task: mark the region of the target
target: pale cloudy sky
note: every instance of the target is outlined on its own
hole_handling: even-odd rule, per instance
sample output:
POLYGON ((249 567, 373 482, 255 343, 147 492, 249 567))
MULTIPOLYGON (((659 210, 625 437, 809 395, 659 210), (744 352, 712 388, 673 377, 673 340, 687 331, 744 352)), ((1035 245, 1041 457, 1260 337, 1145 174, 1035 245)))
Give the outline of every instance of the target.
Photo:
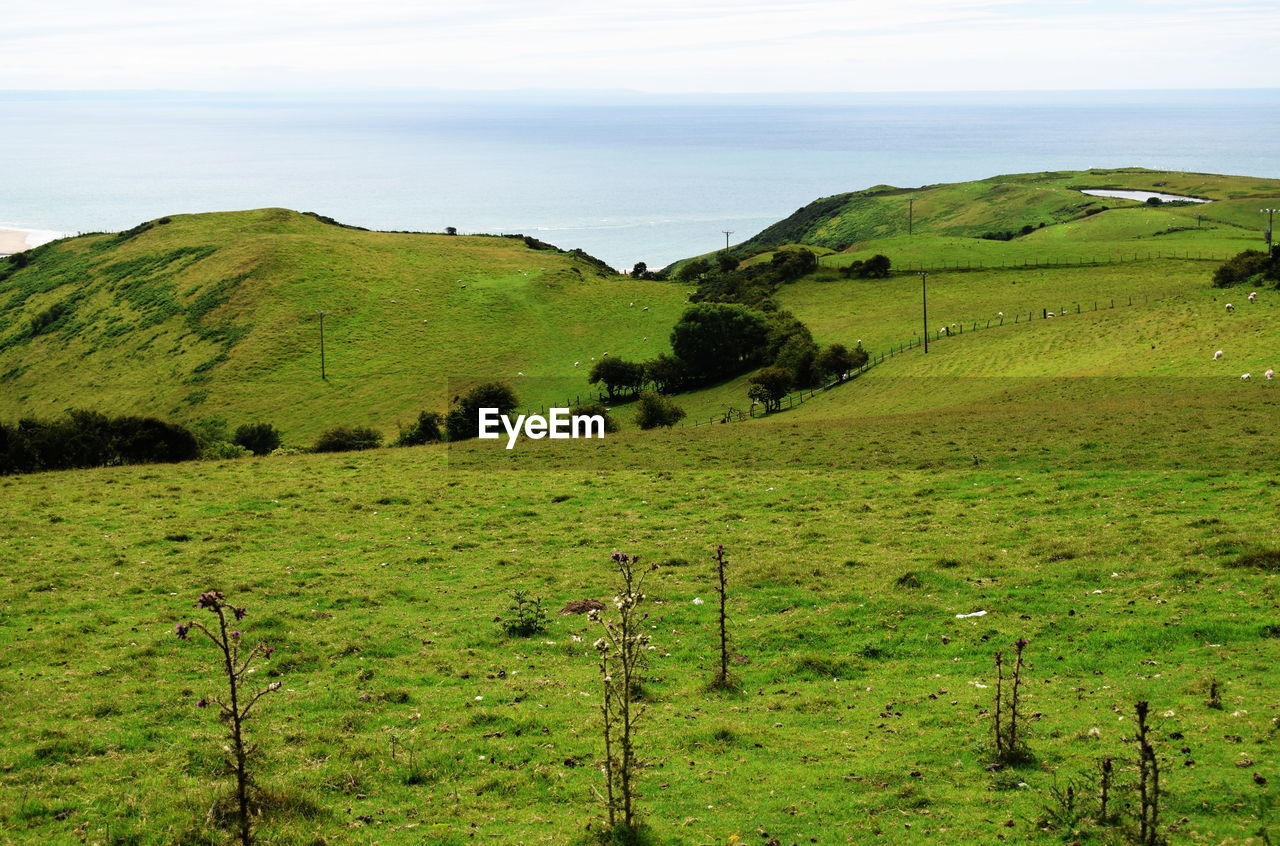
POLYGON ((199 6, 188 0, 0 0, 0 89, 368 90, 373 89, 629 89, 657 92, 901 91, 1048 89, 1242 88, 1279 87, 1280 2, 1276 0, 1054 0, 1040 3, 1014 0, 578 0, 365 0, 207 0, 199 6))

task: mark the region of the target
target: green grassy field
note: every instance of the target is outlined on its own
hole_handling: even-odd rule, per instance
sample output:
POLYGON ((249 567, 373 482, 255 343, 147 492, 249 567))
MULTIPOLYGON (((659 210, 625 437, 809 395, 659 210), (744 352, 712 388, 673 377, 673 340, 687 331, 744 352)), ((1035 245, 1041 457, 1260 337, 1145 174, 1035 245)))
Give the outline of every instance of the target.
MULTIPOLYGON (((647 587, 652 656, 643 694, 641 813, 658 843, 1128 843, 1136 768, 1133 703, 1150 700, 1169 843, 1264 844, 1279 837, 1280 643, 1280 384, 1260 375, 1278 362, 1280 291, 1213 290, 1210 261, 1162 258, 1094 266, 936 272, 929 277, 931 327, 965 323, 965 332, 894 357, 795 408, 753 422, 619 433, 601 441, 487 442, 0 477, 0 843, 195 844, 231 842, 230 787, 216 715, 194 703, 219 691, 211 645, 172 636, 202 590, 218 589, 247 610, 245 638, 277 647, 255 678, 283 683, 250 722, 258 753, 262 844, 583 843, 600 818, 599 688, 586 618, 554 613, 567 602, 617 593, 608 555, 622 550, 662 564, 647 587), (1024 718, 1031 761, 992 769, 993 653, 1029 638, 1024 718), (734 693, 711 692, 717 633, 711 552, 728 547, 734 693), (544 634, 510 638, 499 626, 517 589, 538 597, 552 614, 544 634), (1117 826, 1092 823, 1093 775, 1104 757, 1115 757, 1117 826), (1052 792, 1073 784, 1082 798, 1077 819, 1064 819, 1052 792)), ((60 271, 8 280, 34 287, 0 338, 90 278, 71 318, 86 323, 4 349, 3 415, 72 403, 162 413, 188 389, 210 392, 190 413, 260 414, 309 433, 333 422, 379 422, 420 407, 438 373, 525 369, 530 401, 586 381, 568 365, 597 349, 637 359, 666 348, 666 329, 630 336, 679 315, 688 287, 593 276, 590 264, 502 239, 361 233, 281 211, 176 218, 105 253, 91 237, 66 243, 60 271), (304 309, 330 309, 341 364, 329 386, 285 387, 314 364, 304 309), (182 308, 115 347, 109 327, 150 318, 133 297, 166 273, 182 308), (179 270, 145 266, 184 247, 183 227, 199 229, 214 250, 179 270), (188 323, 199 292, 249 271, 223 304, 188 323), (419 293, 443 338, 411 340, 419 293), (373 378, 409 358, 436 363, 416 377, 373 378), (221 349, 228 355, 192 385, 194 361, 221 349), (247 327, 229 347, 216 328, 247 327)), ((1211 204, 1201 235, 1154 235, 1187 209, 1119 208, 1007 243, 933 234, 863 245, 935 263, 966 249, 1003 259, 1181 238, 1189 249, 1248 242, 1248 199, 1211 204)), ((776 294, 825 343, 858 341, 877 354, 919 333, 919 278, 845 279, 827 265, 776 294)), ((1267 188, 1254 179, 1106 171, 1110 185, 1228 196, 1267 188)), ((694 419, 749 405, 741 379, 676 398, 694 419)))

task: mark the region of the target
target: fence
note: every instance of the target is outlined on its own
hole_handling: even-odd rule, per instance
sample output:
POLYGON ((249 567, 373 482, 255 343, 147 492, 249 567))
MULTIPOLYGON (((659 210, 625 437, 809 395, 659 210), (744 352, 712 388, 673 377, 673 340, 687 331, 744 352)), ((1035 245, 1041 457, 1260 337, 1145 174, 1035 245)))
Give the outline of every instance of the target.
POLYGON ((1054 268, 1093 266, 1165 259, 1210 261, 1219 262, 1229 260, 1232 256, 1220 256, 1187 251, 1183 253, 1124 254, 1098 257, 1086 257, 1082 256, 1040 260, 1028 259, 989 264, 981 262, 961 261, 935 263, 911 262, 894 264, 894 272, 920 272, 982 270, 1000 270, 1054 268))
MULTIPOLYGON (((1119 307, 1115 298, 1093 301, 1091 309, 1078 302, 1071 303, 1074 308, 1064 307, 1052 312, 1045 306, 1038 316, 1033 309, 1023 319, 1020 312, 1013 315, 1012 319, 1002 313, 993 318, 952 323, 931 333, 930 340, 935 341, 981 330, 1028 323, 1036 319, 1054 319, 1060 316, 1106 310, 1135 305, 1134 295, 1128 295, 1119 307)), ((923 346, 923 340, 918 336, 909 341, 890 347, 888 351, 872 357, 860 367, 825 385, 791 394, 781 400, 779 411, 797 406, 818 394, 857 378, 875 366, 898 355, 923 346)), ((723 413, 704 420, 688 421, 681 425, 694 427, 714 423, 740 422, 744 420, 762 417, 772 414, 753 404, 746 412, 731 407, 723 413)), ((1149 302, 1149 298, 1142 295, 1141 301, 1144 305, 1149 302)))

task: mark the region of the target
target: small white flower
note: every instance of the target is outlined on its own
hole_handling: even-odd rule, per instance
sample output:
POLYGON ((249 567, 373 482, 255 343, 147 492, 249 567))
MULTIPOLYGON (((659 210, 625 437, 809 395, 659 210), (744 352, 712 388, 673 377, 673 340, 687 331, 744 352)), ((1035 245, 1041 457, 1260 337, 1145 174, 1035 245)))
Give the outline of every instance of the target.
POLYGON ((480 701, 484 700, 482 695, 478 695, 474 697, 475 701, 480 701))
POLYGON ((692 601, 693 604, 698 605, 704 604, 704 600, 696 597, 692 601))

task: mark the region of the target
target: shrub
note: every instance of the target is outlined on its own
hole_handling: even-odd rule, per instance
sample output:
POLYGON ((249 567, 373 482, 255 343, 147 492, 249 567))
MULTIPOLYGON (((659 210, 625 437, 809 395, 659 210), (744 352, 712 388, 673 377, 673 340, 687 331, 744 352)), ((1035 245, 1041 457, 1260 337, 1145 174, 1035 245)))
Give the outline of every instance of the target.
POLYGON ((395 443, 396 446, 412 446, 438 442, 443 440, 441 424, 445 418, 440 413, 432 411, 422 411, 415 422, 401 431, 395 443))
POLYGON ((594 404, 584 404, 573 407, 571 410, 571 416, 601 416, 604 420, 604 433, 616 433, 619 429, 619 425, 612 417, 608 408, 600 404, 596 403, 594 404))
POLYGON ((280 433, 270 423, 259 423, 241 425, 235 432, 234 443, 250 451, 255 455, 266 455, 281 446, 282 440, 280 433))
POLYGON ((685 411, 668 398, 653 392, 645 392, 640 393, 636 415, 636 421, 640 428, 646 430, 661 427, 670 427, 674 425, 685 417, 685 411))
POLYGON ((515 411, 518 401, 512 387, 500 382, 490 382, 475 386, 463 396, 454 397, 451 409, 444 419, 449 441, 459 441, 477 437, 479 433, 479 423, 478 414, 480 408, 497 408, 499 414, 505 415, 515 411))
POLYGON ((638 393, 645 380, 645 367, 639 362, 629 362, 619 358, 606 356, 595 363, 588 377, 589 385, 603 384, 609 400, 613 400, 624 392, 633 394, 638 393))
POLYGON ((1280 280, 1280 263, 1263 251, 1250 249, 1239 253, 1219 266, 1214 272, 1213 283, 1214 287, 1227 287, 1246 282, 1258 276, 1270 281, 1280 280))
POLYGON ((317 440, 313 448, 313 452, 337 452, 361 450, 376 448, 381 445, 382 435, 371 428, 338 426, 325 431, 317 440))

